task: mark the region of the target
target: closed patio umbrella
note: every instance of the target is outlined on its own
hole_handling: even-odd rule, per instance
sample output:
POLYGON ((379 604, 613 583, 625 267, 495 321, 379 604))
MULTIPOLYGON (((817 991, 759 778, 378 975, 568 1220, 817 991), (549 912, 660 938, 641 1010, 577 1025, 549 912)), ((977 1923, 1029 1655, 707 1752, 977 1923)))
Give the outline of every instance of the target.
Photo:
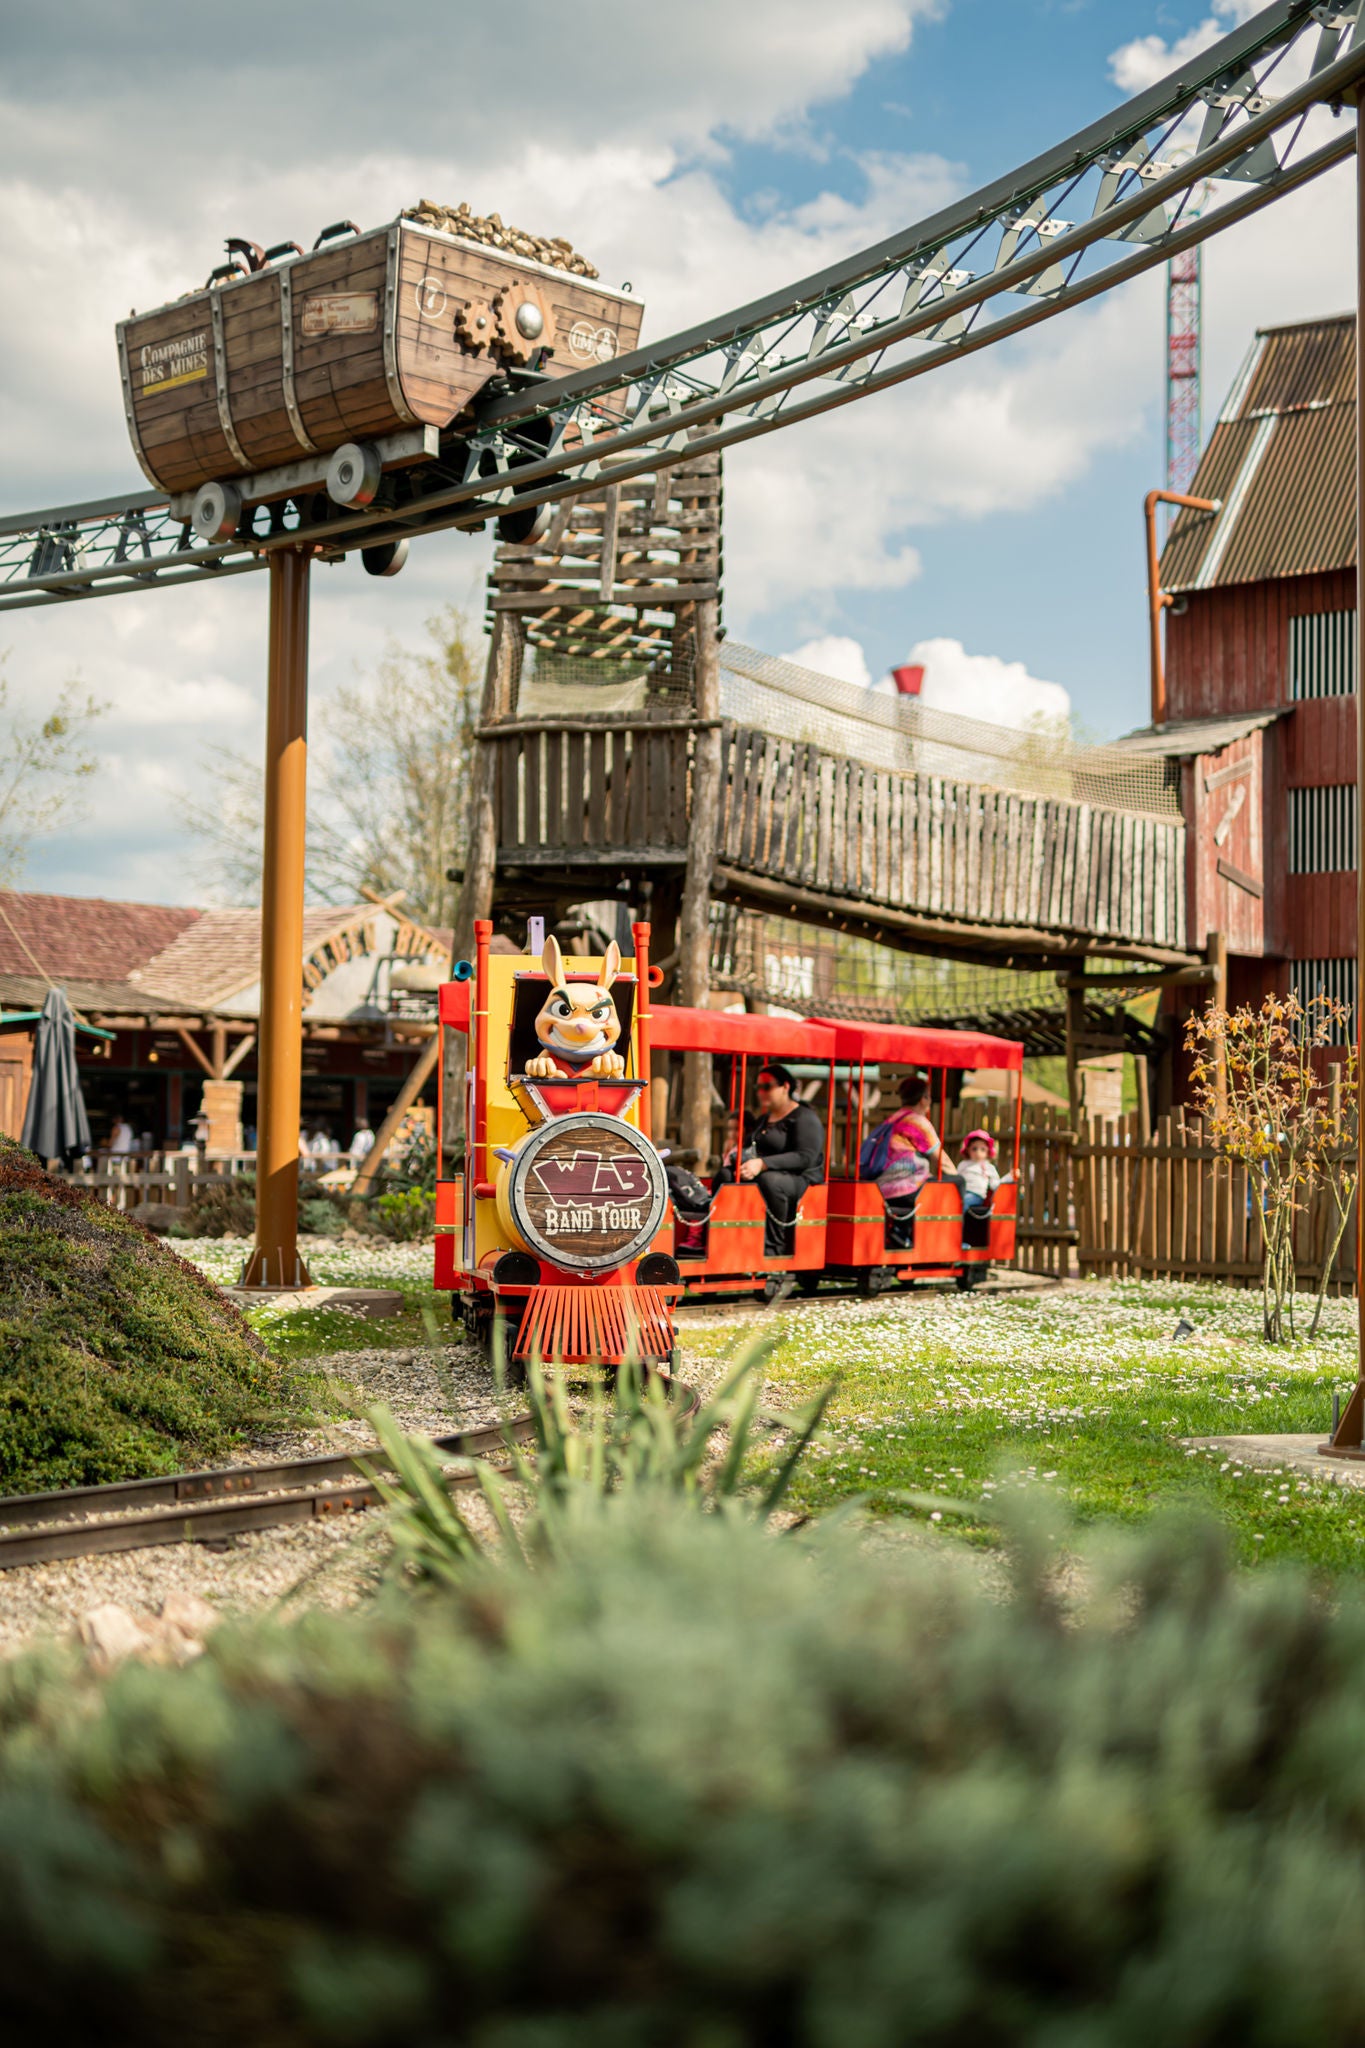
POLYGON ((34 1062, 21 1143, 43 1160, 74 1157, 90 1148, 91 1135, 76 1062, 76 1023, 64 991, 53 987, 46 998, 37 1031, 34 1062))

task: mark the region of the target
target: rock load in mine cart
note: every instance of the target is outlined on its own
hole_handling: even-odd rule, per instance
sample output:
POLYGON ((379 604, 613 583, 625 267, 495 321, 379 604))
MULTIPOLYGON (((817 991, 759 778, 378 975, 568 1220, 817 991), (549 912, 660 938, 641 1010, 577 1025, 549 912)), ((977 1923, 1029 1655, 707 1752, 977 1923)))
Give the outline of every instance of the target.
POLYGON ((127 421, 135 452, 148 479, 172 494, 172 508, 205 530, 203 486, 216 485, 218 538, 234 528, 243 506, 322 487, 337 504, 367 504, 382 472, 431 460, 489 380, 562 376, 628 352, 638 343, 643 308, 627 291, 611 290, 565 240, 547 240, 469 213, 424 202, 389 224, 362 234, 348 221, 324 230, 309 254, 291 242, 265 250, 241 239, 228 242, 230 257, 203 289, 119 323, 117 337, 127 421), (357 449, 360 460, 330 462, 336 451, 357 449))

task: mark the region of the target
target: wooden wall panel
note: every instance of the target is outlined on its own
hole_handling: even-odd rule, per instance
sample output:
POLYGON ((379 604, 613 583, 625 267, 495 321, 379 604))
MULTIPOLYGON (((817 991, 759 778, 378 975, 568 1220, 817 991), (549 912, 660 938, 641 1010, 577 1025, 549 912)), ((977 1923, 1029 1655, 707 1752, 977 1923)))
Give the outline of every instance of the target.
POLYGON ((1166 675, 1169 717, 1174 720, 1261 709, 1288 700, 1289 622, 1290 615, 1354 608, 1356 597, 1354 571, 1340 571, 1189 593, 1183 614, 1166 613, 1166 675))
POLYGON ((1286 876, 1287 920, 1295 957, 1301 960, 1333 959, 1354 954, 1356 943, 1356 879, 1353 872, 1286 876))
POLYGON ((1264 901, 1266 821, 1263 810, 1263 731, 1256 730, 1215 753, 1198 756, 1186 773, 1190 889, 1189 906, 1189 943, 1202 950, 1211 932, 1223 933, 1232 952, 1259 956, 1265 945, 1264 901))
POLYGON ((1285 788, 1344 784, 1356 781, 1356 706, 1354 696, 1311 699, 1301 703, 1281 722, 1285 788))

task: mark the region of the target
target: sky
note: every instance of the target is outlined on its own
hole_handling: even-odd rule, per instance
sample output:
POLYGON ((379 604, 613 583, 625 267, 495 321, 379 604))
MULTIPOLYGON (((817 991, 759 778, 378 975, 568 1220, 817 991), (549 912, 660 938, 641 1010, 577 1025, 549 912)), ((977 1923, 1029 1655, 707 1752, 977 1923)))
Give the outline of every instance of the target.
MULTIPOLYGON (((877 241, 1063 139, 1256 10, 1242 0, 866 0, 684 0, 669 9, 609 0, 522 0, 514 13, 459 0, 408 0, 399 35, 360 0, 238 0, 229 13, 152 0, 70 0, 60 9, 6 9, 0 121, 0 510, 20 511, 143 486, 124 429, 113 336, 115 320, 201 282, 230 234, 309 245, 321 226, 344 216, 372 227, 424 195, 568 238, 645 302, 645 340, 660 337, 877 241)), ((736 638, 874 684, 892 664, 923 660, 933 701, 1004 721, 1066 701, 1085 735, 1109 738, 1146 720, 1142 495, 1162 478, 1162 280, 1154 273, 1032 332, 904 387, 726 453, 725 625, 736 638)), ((85 819, 32 849, 26 887, 167 902, 204 900, 213 886, 182 810, 214 802, 208 746, 263 747, 265 577, 0 616, 0 649, 15 698, 38 710, 73 675, 106 704, 85 819)), ((1205 421, 1210 422, 1257 325, 1340 310, 1353 302, 1353 188, 1350 164, 1205 247, 1205 421)), ((314 571, 311 681, 314 701, 373 669, 387 641, 420 647, 424 620, 446 602, 478 604, 488 542, 452 534, 420 541, 401 577, 376 583, 352 564, 314 571)))

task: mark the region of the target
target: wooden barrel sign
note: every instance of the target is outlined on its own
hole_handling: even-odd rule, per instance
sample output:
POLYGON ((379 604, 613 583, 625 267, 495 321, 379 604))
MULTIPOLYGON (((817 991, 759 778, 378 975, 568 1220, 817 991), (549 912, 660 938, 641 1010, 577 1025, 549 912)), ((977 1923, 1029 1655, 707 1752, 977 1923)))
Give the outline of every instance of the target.
POLYGON ((523 1140, 498 1180, 498 1212, 510 1236, 544 1259, 563 1269, 595 1272, 616 1268, 644 1254, 661 1226, 666 1209, 667 1185, 662 1163, 650 1142, 622 1119, 586 1111, 548 1119, 523 1140))

